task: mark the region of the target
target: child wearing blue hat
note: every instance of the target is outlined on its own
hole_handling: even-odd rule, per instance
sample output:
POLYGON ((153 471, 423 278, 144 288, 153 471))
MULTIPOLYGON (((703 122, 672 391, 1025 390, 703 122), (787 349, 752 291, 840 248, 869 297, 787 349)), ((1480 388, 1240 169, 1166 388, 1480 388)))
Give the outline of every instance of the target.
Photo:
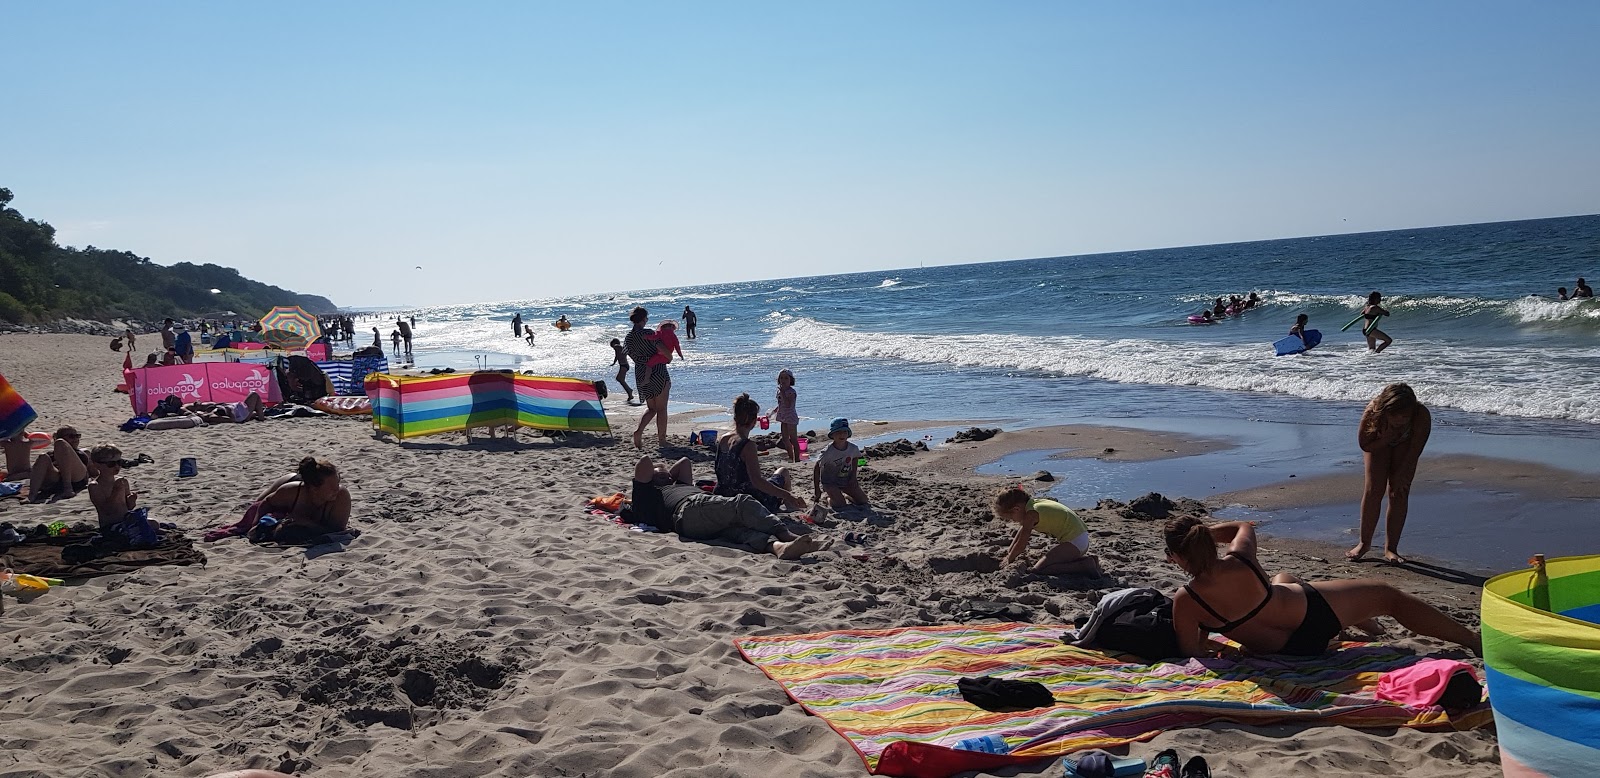
POLYGON ((847 418, 836 418, 831 422, 828 435, 831 442, 817 458, 814 467, 814 500, 819 499, 822 492, 826 491, 832 508, 840 509, 850 504, 868 507, 869 501, 857 478, 857 464, 862 455, 861 449, 848 441, 852 433, 847 418))

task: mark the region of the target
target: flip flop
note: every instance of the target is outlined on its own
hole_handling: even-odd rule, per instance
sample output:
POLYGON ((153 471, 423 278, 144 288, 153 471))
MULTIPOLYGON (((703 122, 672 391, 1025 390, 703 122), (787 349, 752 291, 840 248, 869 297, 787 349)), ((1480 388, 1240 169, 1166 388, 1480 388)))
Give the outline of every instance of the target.
POLYGON ((1192 757, 1183 767, 1180 778, 1211 778, 1211 773, 1204 757, 1196 755, 1192 757))

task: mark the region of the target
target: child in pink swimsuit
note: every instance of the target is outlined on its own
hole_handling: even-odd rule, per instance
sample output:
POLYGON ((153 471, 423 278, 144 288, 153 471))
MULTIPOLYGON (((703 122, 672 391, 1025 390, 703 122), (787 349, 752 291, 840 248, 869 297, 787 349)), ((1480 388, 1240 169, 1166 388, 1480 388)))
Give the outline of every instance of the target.
POLYGON ((674 352, 680 357, 684 357, 676 332, 676 321, 668 320, 660 323, 654 333, 644 336, 646 340, 650 341, 656 345, 656 354, 648 359, 647 364, 653 373, 655 367, 670 364, 674 352))
POLYGON ((780 425, 780 448, 788 453, 791 462, 800 462, 799 455, 797 430, 799 419, 796 409, 797 392, 795 388, 795 377, 789 369, 782 369, 778 375, 777 380, 778 386, 774 416, 780 425))

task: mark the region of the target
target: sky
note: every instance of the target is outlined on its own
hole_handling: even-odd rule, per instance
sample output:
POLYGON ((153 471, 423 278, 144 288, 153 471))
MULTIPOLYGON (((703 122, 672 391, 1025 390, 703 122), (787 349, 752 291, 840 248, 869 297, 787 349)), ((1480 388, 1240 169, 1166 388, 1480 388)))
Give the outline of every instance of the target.
POLYGON ((8 98, 0 116, 0 185, 15 191, 14 208, 55 225, 61 244, 131 250, 160 263, 211 262, 346 306, 422 305, 544 298, 599 292, 1600 212, 1600 2, 1097 3, 1049 2, 503 2, 57 3, 0 1, 8 98))

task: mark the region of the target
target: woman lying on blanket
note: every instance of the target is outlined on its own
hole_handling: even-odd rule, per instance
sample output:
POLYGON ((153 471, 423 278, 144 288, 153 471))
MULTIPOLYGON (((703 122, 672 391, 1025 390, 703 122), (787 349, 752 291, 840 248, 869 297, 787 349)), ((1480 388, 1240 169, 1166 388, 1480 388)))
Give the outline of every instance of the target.
POLYGON ((258 542, 268 541, 290 544, 297 544, 322 535, 345 531, 351 514, 351 499, 348 491, 343 487, 335 466, 327 461, 308 456, 301 460, 295 473, 279 479, 270 486, 252 507, 259 517, 250 533, 252 539, 258 542), (269 516, 276 521, 262 523, 269 516))
POLYGON ((657 467, 649 457, 642 457, 637 464, 632 484, 631 522, 652 525, 665 532, 676 532, 680 537, 698 540, 721 540, 759 553, 767 552, 783 559, 795 559, 826 546, 817 535, 810 534, 798 535, 790 531, 759 502, 748 494, 725 496, 708 494, 693 484, 690 460, 681 459, 669 468, 657 467))
POLYGON ((1180 650, 1189 657, 1204 654, 1209 633, 1218 632, 1237 642, 1252 653, 1314 656, 1326 653, 1330 641, 1345 627, 1356 626, 1371 632, 1381 631, 1371 619, 1388 615, 1415 633, 1460 644, 1478 653, 1481 649, 1480 636, 1431 606, 1383 581, 1371 579, 1322 581, 1313 585, 1284 572, 1268 578, 1257 561, 1255 529, 1250 522, 1230 522, 1208 525, 1191 516, 1166 522, 1164 530, 1168 559, 1189 574, 1192 580, 1173 595, 1173 622, 1180 650), (1227 544, 1227 550, 1219 559, 1216 545, 1227 544))

